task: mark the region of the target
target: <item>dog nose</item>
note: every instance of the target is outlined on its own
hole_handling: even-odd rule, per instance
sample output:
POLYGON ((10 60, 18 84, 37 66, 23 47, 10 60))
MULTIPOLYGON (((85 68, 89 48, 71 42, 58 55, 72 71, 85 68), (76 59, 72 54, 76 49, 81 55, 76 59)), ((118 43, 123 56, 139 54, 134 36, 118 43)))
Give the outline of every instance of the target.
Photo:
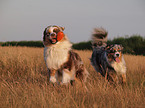
POLYGON ((119 57, 119 54, 116 54, 116 57, 119 57))

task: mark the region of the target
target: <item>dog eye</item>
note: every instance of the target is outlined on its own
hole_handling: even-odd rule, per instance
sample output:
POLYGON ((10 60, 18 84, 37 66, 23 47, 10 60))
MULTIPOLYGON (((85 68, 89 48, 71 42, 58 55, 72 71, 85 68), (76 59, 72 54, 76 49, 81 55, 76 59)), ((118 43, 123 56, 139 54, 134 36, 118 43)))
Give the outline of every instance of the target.
POLYGON ((56 29, 54 29, 53 32, 56 32, 56 29))
POLYGON ((47 38, 50 34, 48 33, 46 34, 47 38))
POLYGON ((111 53, 114 53, 116 51, 114 50, 110 50, 111 53))

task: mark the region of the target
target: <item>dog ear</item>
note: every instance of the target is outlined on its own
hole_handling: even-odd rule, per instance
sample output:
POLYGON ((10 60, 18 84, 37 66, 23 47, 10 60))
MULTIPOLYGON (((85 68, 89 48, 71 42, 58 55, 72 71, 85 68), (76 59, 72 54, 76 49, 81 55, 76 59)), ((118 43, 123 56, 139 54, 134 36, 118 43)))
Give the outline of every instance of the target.
POLYGON ((45 41, 45 37, 47 28, 46 27, 43 33, 43 41, 45 41))
POLYGON ((61 31, 64 31, 65 27, 59 27, 63 30, 61 31))
POLYGON ((122 51, 124 48, 121 44, 120 46, 122 51))
POLYGON ((107 45, 105 48, 105 50, 109 50, 110 49, 110 45, 107 45))

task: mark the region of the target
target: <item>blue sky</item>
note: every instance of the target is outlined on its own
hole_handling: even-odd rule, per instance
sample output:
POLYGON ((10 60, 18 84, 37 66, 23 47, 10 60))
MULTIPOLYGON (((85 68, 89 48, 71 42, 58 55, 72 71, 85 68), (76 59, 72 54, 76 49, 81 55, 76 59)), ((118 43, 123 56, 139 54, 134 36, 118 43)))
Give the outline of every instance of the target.
POLYGON ((69 38, 70 42, 79 42, 91 40, 90 39, 93 28, 98 27, 104 27, 108 32, 108 39, 112 39, 115 37, 128 35, 130 36, 134 34, 139 34, 145 37, 145 0, 0 0, 0 41, 10 41, 33 40, 42 40, 43 34, 44 29, 49 25, 57 25, 65 27, 65 32, 69 38))

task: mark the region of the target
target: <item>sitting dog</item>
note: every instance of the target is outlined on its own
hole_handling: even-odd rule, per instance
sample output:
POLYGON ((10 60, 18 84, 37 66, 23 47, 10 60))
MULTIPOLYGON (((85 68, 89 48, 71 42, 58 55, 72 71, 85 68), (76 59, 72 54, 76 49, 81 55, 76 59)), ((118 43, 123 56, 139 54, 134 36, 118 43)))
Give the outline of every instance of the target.
POLYGON ((107 34, 108 34, 106 30, 102 28, 97 28, 93 30, 95 31, 94 32, 92 36, 92 43, 93 51, 91 59, 91 63, 96 71, 100 73, 102 76, 107 77, 108 81, 112 83, 125 83, 126 81, 126 68, 125 63, 122 52, 123 48, 121 45, 116 45, 118 44, 112 45, 108 45, 106 44, 107 40, 107 34))
POLYGON ((64 33, 64 27, 57 26, 53 25, 46 27, 43 34, 44 53, 44 57, 46 65, 48 69, 49 77, 49 81, 53 83, 58 82, 56 83, 61 83, 65 84, 69 82, 72 84, 76 79, 80 79, 80 80, 85 82, 87 78, 88 74, 88 72, 84 66, 84 65, 80 57, 77 53, 73 52, 71 48, 72 44, 69 41, 67 37, 64 33))

